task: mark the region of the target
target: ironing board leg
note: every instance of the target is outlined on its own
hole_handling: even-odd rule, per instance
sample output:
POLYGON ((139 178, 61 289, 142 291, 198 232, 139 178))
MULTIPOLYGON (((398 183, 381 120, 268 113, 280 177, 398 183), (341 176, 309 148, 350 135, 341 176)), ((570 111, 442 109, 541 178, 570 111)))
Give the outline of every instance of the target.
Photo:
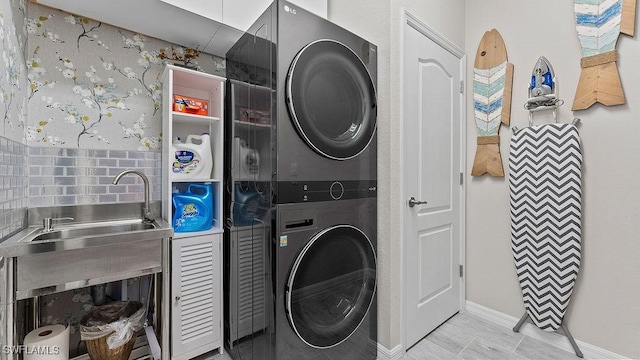
POLYGON ((526 311, 513 329, 514 332, 518 332, 520 328, 525 322, 528 318, 529 316, 527 312, 526 311))
POLYGON ((582 353, 571 334, 565 324, 561 324, 561 329, 565 336, 567 337, 571 344, 576 354, 579 358, 583 358, 583 354, 582 353))

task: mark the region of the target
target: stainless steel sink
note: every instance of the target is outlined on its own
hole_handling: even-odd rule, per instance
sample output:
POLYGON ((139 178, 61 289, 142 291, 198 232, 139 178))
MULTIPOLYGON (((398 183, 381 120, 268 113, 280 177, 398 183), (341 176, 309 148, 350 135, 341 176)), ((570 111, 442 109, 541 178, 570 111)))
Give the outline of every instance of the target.
POLYGON ((152 229, 156 229, 156 224, 148 222, 132 222, 126 223, 103 224, 99 223, 95 224, 86 224, 79 227, 70 227, 59 229, 53 231, 40 233, 31 238, 27 238, 23 241, 38 241, 51 240, 66 239, 111 234, 148 230, 152 229))
MULTIPOLYGON (((133 203, 42 207, 28 209, 27 227, 0 242, 0 336, 4 344, 17 344, 19 330, 16 319, 18 301, 43 295, 150 275, 154 280, 154 324, 162 324, 162 335, 169 333, 168 324, 162 319, 168 312, 168 292, 164 292, 169 285, 169 242, 174 233, 171 225, 160 217, 161 202, 151 203, 151 219, 147 216, 141 217, 143 204, 133 203), (74 223, 56 221, 54 225, 53 220, 73 220, 74 223), (43 220, 50 217, 50 223, 43 220)), ((36 303, 33 308, 39 308, 36 303)))
POLYGON ((0 244, 0 258, 11 258, 14 273, 13 284, 16 298, 21 299, 130 278, 163 272, 163 258, 173 233, 171 225, 159 218, 154 220, 140 219, 140 204, 106 204, 108 205, 80 206, 69 208, 53 208, 47 213, 41 215, 26 228, 0 244), (57 223, 52 230, 45 228, 40 220, 45 217, 58 218, 63 217, 75 219, 75 223, 57 223))

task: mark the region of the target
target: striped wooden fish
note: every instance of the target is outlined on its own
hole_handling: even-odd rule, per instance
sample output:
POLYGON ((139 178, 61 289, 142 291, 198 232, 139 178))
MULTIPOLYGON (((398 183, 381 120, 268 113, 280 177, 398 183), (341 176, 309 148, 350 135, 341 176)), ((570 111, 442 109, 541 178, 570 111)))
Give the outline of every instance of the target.
POLYGON ((625 103, 626 101, 617 67, 617 56, 616 45, 620 33, 633 36, 635 25, 636 0, 574 0, 574 8, 577 34, 582 48, 581 65, 582 69, 573 105, 571 110, 582 110, 588 108, 597 102, 607 106, 620 105, 625 103))
POLYGON ((493 176, 504 176, 499 146, 499 134, 500 124, 503 123, 508 126, 510 121, 511 97, 514 64, 508 63, 506 49, 503 39, 496 29, 484 33, 477 51, 474 66, 474 109, 477 132, 477 148, 471 175, 478 176, 488 173, 493 176))

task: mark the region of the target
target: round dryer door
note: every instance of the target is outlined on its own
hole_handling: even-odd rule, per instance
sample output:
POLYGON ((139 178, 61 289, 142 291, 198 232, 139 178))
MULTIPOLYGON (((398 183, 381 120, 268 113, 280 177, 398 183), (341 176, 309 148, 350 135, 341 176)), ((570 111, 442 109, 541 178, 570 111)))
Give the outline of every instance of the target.
POLYGON ((310 346, 317 348, 327 348, 335 346, 346 340, 356 331, 367 315, 375 294, 376 282, 376 256, 371 242, 363 232, 353 226, 341 225, 326 229, 314 236, 301 251, 295 261, 288 280, 286 295, 287 314, 291 325, 300 339, 310 346))
POLYGON ((348 47, 338 42, 330 40, 320 40, 307 45, 297 54, 292 63, 287 77, 286 88, 287 104, 291 118, 300 135, 309 146, 317 152, 331 159, 342 160, 353 158, 365 150, 372 139, 376 129, 376 98, 374 85, 366 67, 360 58, 348 47))

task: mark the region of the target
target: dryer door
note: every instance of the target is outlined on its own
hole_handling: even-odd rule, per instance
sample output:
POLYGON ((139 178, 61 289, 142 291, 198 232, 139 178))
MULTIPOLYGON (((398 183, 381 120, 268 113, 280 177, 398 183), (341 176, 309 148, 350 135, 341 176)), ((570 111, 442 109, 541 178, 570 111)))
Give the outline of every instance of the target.
POLYGON ((342 160, 353 158, 365 150, 372 139, 376 129, 376 98, 374 85, 366 67, 360 58, 347 46, 332 40, 319 40, 305 46, 295 57, 289 70, 286 83, 287 104, 291 118, 300 135, 309 146, 317 152, 331 159, 342 160))
POLYGON ((286 310, 291 325, 300 339, 310 346, 317 348, 330 348, 343 342, 355 332, 367 315, 375 294, 376 282, 376 258, 373 245, 364 233, 355 227, 344 225, 339 225, 322 231, 314 236, 301 251, 295 261, 288 280, 286 292, 286 310))

